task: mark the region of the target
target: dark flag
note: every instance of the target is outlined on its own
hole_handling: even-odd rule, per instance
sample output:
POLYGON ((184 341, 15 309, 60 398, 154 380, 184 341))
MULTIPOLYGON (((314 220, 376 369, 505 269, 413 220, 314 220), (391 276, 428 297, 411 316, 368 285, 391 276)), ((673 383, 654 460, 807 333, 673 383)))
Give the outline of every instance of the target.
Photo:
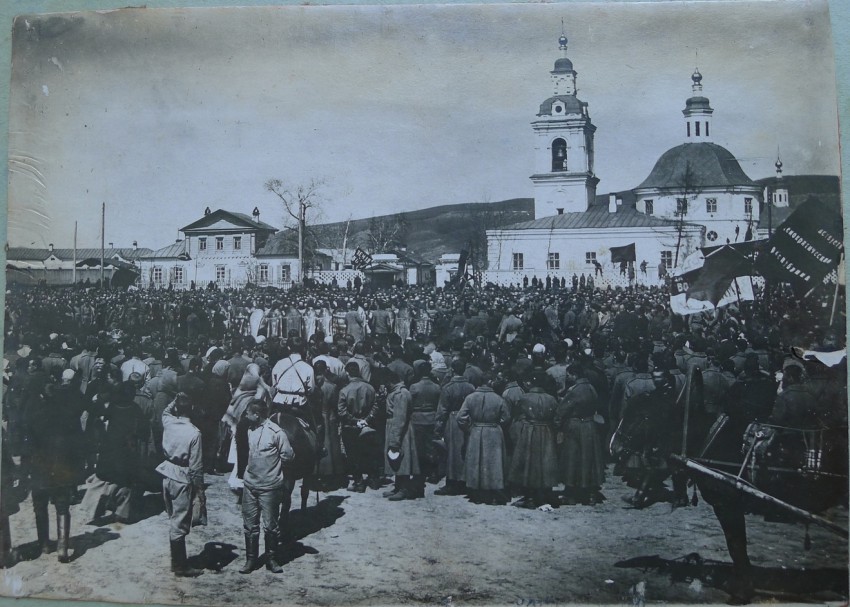
POLYGON ((468 261, 469 251, 465 249, 462 249, 459 256, 457 273, 452 278, 450 282, 451 285, 455 285, 466 280, 466 268, 468 261))
POLYGON ((815 197, 811 197, 801 205, 779 226, 758 257, 756 263, 756 270, 767 279, 773 281, 791 283, 795 290, 802 291, 813 288, 821 283, 826 275, 837 267, 843 251, 843 225, 841 215, 835 210, 815 197))
POLYGON ((711 253, 705 254, 703 266, 699 269, 689 273, 688 279, 687 298, 710 302, 716 307, 729 289, 734 279, 738 277, 749 276, 753 274, 753 263, 751 255, 746 254, 748 249, 752 250, 754 245, 747 243, 741 243, 749 246, 737 248, 733 245, 725 245, 718 247, 712 247, 711 253))
POLYGON ((611 247, 610 250, 612 263, 630 262, 636 262, 635 243, 632 244, 620 247, 611 247))
POLYGON ((356 250, 352 260, 352 264, 355 269, 361 269, 367 266, 372 261, 372 257, 367 253, 358 247, 356 250))

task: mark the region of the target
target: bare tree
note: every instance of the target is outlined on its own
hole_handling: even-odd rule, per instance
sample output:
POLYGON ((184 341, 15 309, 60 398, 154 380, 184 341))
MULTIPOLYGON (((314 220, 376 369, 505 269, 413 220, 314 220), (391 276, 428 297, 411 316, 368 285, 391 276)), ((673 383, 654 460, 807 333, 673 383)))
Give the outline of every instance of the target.
POLYGON ((402 212, 391 216, 372 217, 369 222, 369 228, 365 235, 367 242, 366 246, 369 253, 384 253, 402 243, 406 238, 409 228, 409 223, 406 217, 402 212))
POLYGON ((312 240, 315 244, 315 235, 308 231, 308 225, 313 225, 319 214, 321 205, 324 201, 321 191, 326 185, 325 179, 313 178, 309 182, 300 184, 287 184, 279 179, 271 179, 265 182, 265 189, 274 194, 282 202, 287 218, 295 222, 298 236, 299 271, 296 282, 302 282, 304 278, 305 250, 305 241, 312 240))

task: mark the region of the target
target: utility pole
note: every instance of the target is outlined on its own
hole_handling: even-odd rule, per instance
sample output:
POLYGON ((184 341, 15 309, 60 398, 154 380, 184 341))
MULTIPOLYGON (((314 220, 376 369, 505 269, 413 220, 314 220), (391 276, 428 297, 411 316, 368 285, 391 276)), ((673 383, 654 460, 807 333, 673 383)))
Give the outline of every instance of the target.
POLYGON ((299 199, 298 224, 298 243, 299 265, 299 283, 303 285, 304 279, 304 245, 303 241, 304 235, 304 228, 306 216, 306 206, 305 201, 299 199))
POLYGON ((76 285, 76 278, 77 256, 77 231, 78 223, 79 222, 75 221, 74 235, 73 248, 73 257, 72 280, 72 285, 76 285))
POLYGON ((101 250, 100 273, 100 281, 101 289, 104 289, 105 285, 104 280, 105 237, 105 201, 102 204, 102 214, 101 237, 101 250))

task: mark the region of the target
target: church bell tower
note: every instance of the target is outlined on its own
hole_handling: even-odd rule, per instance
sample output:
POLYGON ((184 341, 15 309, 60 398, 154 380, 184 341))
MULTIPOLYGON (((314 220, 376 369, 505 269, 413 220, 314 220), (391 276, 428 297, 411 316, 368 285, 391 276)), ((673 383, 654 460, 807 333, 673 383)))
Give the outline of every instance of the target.
POLYGON ((534 185, 535 219, 565 213, 586 211, 595 198, 598 180, 593 171, 593 143, 596 127, 592 124, 588 111, 588 104, 577 99, 576 72, 571 61, 567 57, 567 38, 563 32, 558 41, 562 56, 556 60, 551 75, 554 95, 545 100, 541 105, 536 120, 532 122, 535 144, 535 174, 530 177, 534 185))

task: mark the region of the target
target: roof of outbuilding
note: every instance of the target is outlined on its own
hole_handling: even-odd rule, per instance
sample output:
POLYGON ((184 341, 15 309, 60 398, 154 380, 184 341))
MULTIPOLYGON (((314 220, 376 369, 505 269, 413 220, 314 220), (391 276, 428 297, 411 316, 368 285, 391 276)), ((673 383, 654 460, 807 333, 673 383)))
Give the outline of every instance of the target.
POLYGON ((181 241, 173 243, 143 256, 144 259, 178 259, 182 257, 189 259, 186 250, 186 240, 181 240, 181 241))
MULTIPOLYGON (((10 247, 6 255, 8 260, 42 261, 54 256, 59 260, 72 261, 74 257, 74 249, 57 248, 52 251, 46 248, 10 247)), ((130 260, 142 257, 152 252, 150 248, 106 248, 104 252, 104 257, 109 258, 113 257, 117 254, 124 259, 130 260)), ((76 253, 77 260, 95 257, 99 259, 101 254, 101 248, 77 248, 76 253)))
POLYGON ((649 175, 636 189, 651 188, 665 190, 695 190, 708 187, 757 186, 755 182, 746 175, 731 152, 719 145, 709 142, 695 142, 682 144, 667 151, 659 158, 649 175))

